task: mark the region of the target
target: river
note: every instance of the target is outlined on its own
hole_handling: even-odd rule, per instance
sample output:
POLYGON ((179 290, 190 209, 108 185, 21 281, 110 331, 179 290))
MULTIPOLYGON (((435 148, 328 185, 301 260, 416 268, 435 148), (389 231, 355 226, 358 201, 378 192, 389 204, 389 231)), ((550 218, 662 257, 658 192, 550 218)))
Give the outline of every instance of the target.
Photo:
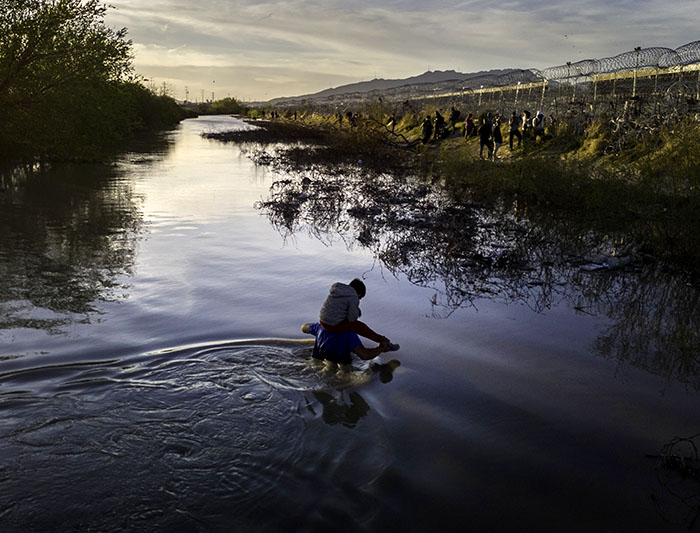
POLYGON ((698 290, 692 283, 661 274, 569 267, 569 278, 543 279, 539 270, 506 283, 492 272, 479 282, 501 290, 482 290, 455 304, 455 295, 467 292, 450 273, 417 275, 415 262, 403 269, 333 224, 282 227, 260 206, 281 176, 251 161, 247 149, 206 139, 200 134, 248 126, 228 116, 186 120, 173 132, 121 156, 114 165, 62 164, 4 176, 0 196, 0 523, 1 531, 323 531, 327 530, 408 531, 681 531, 693 526, 700 509, 700 488, 691 437, 700 432, 698 290), (331 284, 361 276, 369 290, 362 302, 363 319, 402 347, 371 362, 356 361, 349 370, 313 362, 310 339, 299 330, 302 323, 314 320, 331 284), (684 456, 687 470, 660 460, 666 455, 684 456))

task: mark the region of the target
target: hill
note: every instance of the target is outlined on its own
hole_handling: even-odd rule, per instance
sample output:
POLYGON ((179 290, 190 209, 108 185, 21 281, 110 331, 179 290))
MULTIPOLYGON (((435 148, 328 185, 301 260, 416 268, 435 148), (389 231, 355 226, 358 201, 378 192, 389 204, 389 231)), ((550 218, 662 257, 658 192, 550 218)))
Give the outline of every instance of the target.
POLYGON ((329 98, 347 94, 370 93, 376 91, 385 91, 407 86, 436 84, 450 82, 468 84, 470 80, 489 78, 496 78, 516 71, 516 69, 495 69, 497 70, 481 71, 473 73, 463 73, 452 70, 440 71, 428 71, 416 76, 400 79, 387 79, 381 78, 349 84, 333 88, 326 89, 316 93, 297 96, 275 98, 268 102, 273 105, 282 104, 291 100, 298 101, 302 99, 316 100, 329 98))

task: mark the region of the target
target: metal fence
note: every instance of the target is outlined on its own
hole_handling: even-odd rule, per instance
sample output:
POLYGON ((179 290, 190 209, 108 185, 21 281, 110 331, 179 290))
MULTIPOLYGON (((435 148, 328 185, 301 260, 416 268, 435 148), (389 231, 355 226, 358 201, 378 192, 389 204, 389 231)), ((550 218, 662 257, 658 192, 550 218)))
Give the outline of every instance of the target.
POLYGON ((452 80, 434 84, 409 85, 381 91, 350 93, 319 99, 291 100, 285 104, 335 112, 379 100, 399 113, 408 109, 417 112, 428 103, 444 109, 452 106, 471 111, 489 109, 504 113, 528 109, 554 115, 577 112, 595 116, 605 113, 616 115, 629 112, 647 115, 680 115, 698 111, 700 96, 700 39, 674 49, 660 47, 638 48, 612 57, 584 60, 541 69, 511 70, 504 74, 497 75, 487 74, 462 80, 452 80))
POLYGON ((700 99, 700 40, 683 45, 675 50, 661 47, 639 48, 612 57, 586 60, 541 69, 526 69, 497 76, 483 76, 459 87, 453 86, 451 91, 411 96, 410 101, 425 103, 431 101, 441 106, 456 105, 476 110, 488 108, 503 112, 522 109, 541 110, 547 114, 559 115, 578 111, 596 115, 603 113, 618 115, 622 113, 677 115, 697 112, 700 99))

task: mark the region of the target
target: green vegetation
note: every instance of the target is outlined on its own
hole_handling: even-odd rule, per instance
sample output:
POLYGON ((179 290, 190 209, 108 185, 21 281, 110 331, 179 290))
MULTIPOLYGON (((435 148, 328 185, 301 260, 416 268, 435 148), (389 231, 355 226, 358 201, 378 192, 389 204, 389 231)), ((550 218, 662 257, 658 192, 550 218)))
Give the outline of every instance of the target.
POLYGON ((126 39, 126 29, 115 31, 105 25, 104 18, 107 8, 96 0, 0 0, 0 106, 3 117, 0 129, 0 155, 5 161, 38 158, 98 159, 135 133, 172 126, 188 114, 168 96, 157 96, 147 89, 133 76, 131 42, 126 39))
MULTIPOLYGON (((634 253, 700 275, 700 150, 700 125, 694 117, 680 118, 659 126, 614 132, 609 119, 587 124, 580 117, 570 116, 549 127, 545 139, 527 139, 524 147, 509 151, 507 125, 502 126, 505 142, 499 153, 501 160, 498 164, 479 159, 479 142, 477 138, 465 140, 460 131, 445 139, 425 145, 419 142, 421 117, 434 114, 435 108, 426 109, 420 114, 407 114, 398 118, 393 133, 388 126, 389 114, 365 111, 359 112, 354 126, 334 115, 298 111, 298 122, 325 131, 336 154, 346 150, 350 159, 363 159, 366 168, 376 160, 378 171, 392 171, 387 154, 379 158, 361 156, 377 153, 379 144, 392 148, 395 158, 402 159, 415 173, 429 180, 440 182, 455 199, 464 202, 475 202, 506 210, 544 225, 556 224, 558 231, 568 232, 573 239, 582 238, 592 231, 614 244, 617 253, 634 253)), ((322 152, 315 150, 316 162, 322 152)))
MULTIPOLYGON (((700 138, 700 125, 690 118, 640 135, 630 146, 611 155, 604 153, 613 140, 606 124, 595 124, 579 137, 572 138, 566 124, 560 124, 556 133, 548 141, 536 143, 520 153, 517 149, 502 165, 480 160, 477 156, 477 141, 471 141, 465 150, 463 141, 444 143, 434 160, 433 169, 453 194, 461 198, 516 207, 524 216, 542 221, 556 219, 565 220, 569 231, 581 235, 590 230, 609 235, 623 249, 631 243, 640 251, 688 270, 700 271, 700 235, 697 230, 700 219, 700 154, 697 149, 700 138)), ((510 156, 507 146, 503 152, 510 156)))
POLYGON ((251 110, 234 98, 229 97, 211 102, 199 103, 196 106, 197 112, 202 115, 216 115, 221 114, 244 115, 248 114, 251 110))

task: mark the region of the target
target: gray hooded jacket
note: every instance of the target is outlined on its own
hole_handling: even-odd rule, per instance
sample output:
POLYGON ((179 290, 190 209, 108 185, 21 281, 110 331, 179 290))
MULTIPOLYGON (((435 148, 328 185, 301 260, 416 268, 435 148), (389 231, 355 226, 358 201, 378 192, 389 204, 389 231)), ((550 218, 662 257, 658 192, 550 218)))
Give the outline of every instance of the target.
POLYGON ((357 320, 361 314, 359 307, 359 298, 357 293, 354 288, 349 285, 337 282, 332 285, 328 296, 322 306, 320 313, 320 322, 330 325, 336 325, 343 321, 348 321, 352 322, 357 320))

